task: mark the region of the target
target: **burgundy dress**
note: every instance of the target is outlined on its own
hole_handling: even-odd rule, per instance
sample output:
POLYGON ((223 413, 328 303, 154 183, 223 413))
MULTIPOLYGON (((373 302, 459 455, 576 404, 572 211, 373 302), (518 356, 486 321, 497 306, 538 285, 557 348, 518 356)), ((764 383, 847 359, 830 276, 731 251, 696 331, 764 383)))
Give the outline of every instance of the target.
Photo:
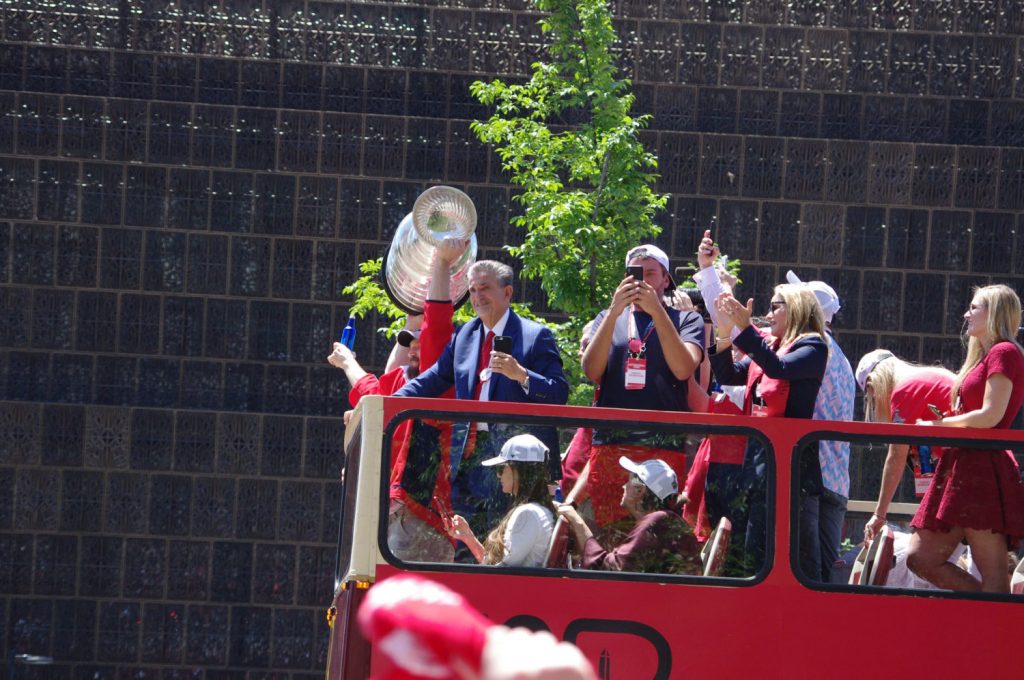
MULTIPOLYGON (((947 449, 939 461, 935 475, 911 524, 914 528, 935 531, 948 531, 953 527, 987 530, 1006 535, 1009 549, 1015 549, 1024 535, 1024 486, 1018 466, 1011 452, 991 449, 953 448, 947 449)), ((987 378, 994 374, 1002 374, 1012 381, 1013 386, 1006 413, 996 428, 1007 428, 1024 402, 1024 357, 1013 343, 1003 342, 996 344, 961 383, 959 414, 982 408, 987 378)))
POLYGON ((604 549, 593 536, 587 540, 583 550, 582 565, 584 569, 648 573, 700 575, 702 571, 700 557, 700 547, 688 525, 676 513, 658 509, 640 519, 621 544, 612 551, 604 549))

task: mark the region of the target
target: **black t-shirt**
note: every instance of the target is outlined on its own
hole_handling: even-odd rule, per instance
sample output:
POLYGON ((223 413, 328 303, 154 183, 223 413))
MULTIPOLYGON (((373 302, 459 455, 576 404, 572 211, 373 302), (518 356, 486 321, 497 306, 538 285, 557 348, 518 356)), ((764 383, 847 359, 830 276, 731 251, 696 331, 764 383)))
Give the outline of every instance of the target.
MULTIPOLYGON (((626 390, 625 385, 625 364, 627 358, 630 329, 629 318, 630 312, 623 312, 616 320, 606 369, 601 381, 597 406, 620 408, 677 411, 689 411, 687 396, 687 381, 676 379, 667 362, 651 316, 641 311, 631 312, 636 322, 636 331, 640 339, 645 338, 646 379, 644 388, 626 390)), ((701 317, 697 312, 666 309, 682 341, 693 344, 704 350, 705 328, 701 317)), ((634 433, 619 436, 598 429, 594 437, 595 444, 629 441, 640 443, 634 433)), ((604 309, 594 320, 594 328, 598 328, 609 311, 604 309)))

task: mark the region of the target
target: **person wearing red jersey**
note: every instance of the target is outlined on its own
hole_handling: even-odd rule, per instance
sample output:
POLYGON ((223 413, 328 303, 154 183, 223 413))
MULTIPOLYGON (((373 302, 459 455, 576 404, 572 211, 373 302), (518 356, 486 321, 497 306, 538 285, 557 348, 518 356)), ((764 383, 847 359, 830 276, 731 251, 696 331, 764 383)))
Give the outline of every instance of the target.
MULTIPOLYGON (((871 422, 913 423, 921 419, 930 420, 936 417, 928 405, 944 409, 948 407, 955 374, 941 367, 920 366, 899 359, 887 350, 877 349, 865 355, 859 362, 855 377, 864 395, 865 420, 871 422)), ((886 522, 888 510, 905 468, 910 446, 906 444, 890 444, 884 465, 878 500, 873 514, 865 526, 864 537, 870 541, 886 522)), ((937 447, 933 447, 933 453, 940 454, 937 447)))
MULTIPOLYGON (((443 423, 406 420, 396 430, 393 438, 390 484, 389 550, 400 559, 411 561, 452 562, 455 549, 446 534, 442 517, 450 514, 449 447, 445 441, 450 435, 451 429, 443 423)), ((354 408, 364 395, 392 395, 435 363, 452 337, 454 308, 450 296, 450 267, 464 252, 468 241, 447 238, 437 247, 421 328, 417 330, 415 320, 397 335, 398 345, 407 349, 407 363, 388 370, 378 378, 362 369, 349 348, 336 342, 328 361, 345 372, 351 386, 348 399, 354 408)), ((451 390, 441 397, 453 397, 451 390)))

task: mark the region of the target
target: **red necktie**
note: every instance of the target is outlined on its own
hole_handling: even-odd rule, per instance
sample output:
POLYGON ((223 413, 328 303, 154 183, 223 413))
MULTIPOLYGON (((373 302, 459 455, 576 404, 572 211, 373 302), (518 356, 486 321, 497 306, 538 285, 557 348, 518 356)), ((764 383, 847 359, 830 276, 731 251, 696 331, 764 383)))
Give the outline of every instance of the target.
POLYGON ((474 392, 474 399, 479 400, 484 381, 480 379, 480 373, 489 366, 490 355, 492 348, 494 333, 489 330, 486 335, 479 355, 477 371, 477 380, 474 392))

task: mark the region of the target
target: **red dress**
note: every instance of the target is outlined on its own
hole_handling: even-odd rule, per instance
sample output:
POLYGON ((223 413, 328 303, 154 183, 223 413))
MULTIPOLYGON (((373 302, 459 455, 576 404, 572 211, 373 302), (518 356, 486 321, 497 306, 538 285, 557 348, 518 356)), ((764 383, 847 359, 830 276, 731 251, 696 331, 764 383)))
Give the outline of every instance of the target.
MULTIPOLYGON (((935 475, 911 524, 914 528, 935 531, 948 531, 953 527, 987 530, 1006 535, 1009 549, 1015 549, 1024 535, 1024 489, 1019 468, 1011 452, 984 448, 973 449, 952 447, 947 449, 938 464, 935 475)), ((1013 343, 1002 342, 995 345, 961 383, 959 414, 981 408, 989 375, 1002 374, 1012 381, 1013 387, 1005 415, 996 428, 1007 428, 1024 402, 1024 357, 1013 343)))

